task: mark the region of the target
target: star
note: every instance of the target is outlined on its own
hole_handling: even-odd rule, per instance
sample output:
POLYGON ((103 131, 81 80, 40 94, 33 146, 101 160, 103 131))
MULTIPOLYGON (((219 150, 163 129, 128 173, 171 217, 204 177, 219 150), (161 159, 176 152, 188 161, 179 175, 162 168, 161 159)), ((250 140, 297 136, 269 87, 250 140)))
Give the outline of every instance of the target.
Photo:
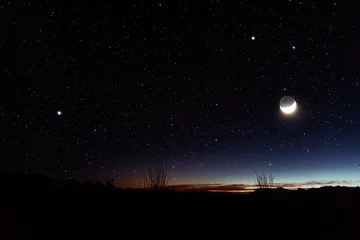
POLYGON ((255 36, 252 36, 251 39, 254 40, 255 40, 255 36))
POLYGON ((62 115, 62 112, 61 111, 57 111, 57 115, 60 116, 62 115))
POLYGON ((292 46, 292 49, 295 50, 296 48, 296 46, 292 46))

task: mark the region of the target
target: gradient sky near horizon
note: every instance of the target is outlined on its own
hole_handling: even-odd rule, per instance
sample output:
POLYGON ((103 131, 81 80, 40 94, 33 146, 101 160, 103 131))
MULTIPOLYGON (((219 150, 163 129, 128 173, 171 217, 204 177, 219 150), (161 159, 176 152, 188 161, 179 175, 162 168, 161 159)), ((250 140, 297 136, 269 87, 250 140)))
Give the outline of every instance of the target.
POLYGON ((2 152, 1 171, 35 172, 58 178, 96 179, 115 178, 119 184, 134 185, 138 183, 140 166, 160 160, 172 165, 171 184, 223 183, 228 184, 253 184, 256 171, 272 172, 279 183, 319 181, 360 181, 360 123, 360 28, 358 18, 360 7, 355 1, 277 1, 273 4, 250 1, 194 1, 143 3, 119 2, 115 5, 102 3, 66 2, 37 4, 30 2, 16 3, 6 2, 0 4, 0 20, 1 94, 0 115, 2 122, 0 139, 2 152), (286 95, 294 97, 298 105, 297 111, 291 116, 284 116, 279 110, 279 100, 286 95))

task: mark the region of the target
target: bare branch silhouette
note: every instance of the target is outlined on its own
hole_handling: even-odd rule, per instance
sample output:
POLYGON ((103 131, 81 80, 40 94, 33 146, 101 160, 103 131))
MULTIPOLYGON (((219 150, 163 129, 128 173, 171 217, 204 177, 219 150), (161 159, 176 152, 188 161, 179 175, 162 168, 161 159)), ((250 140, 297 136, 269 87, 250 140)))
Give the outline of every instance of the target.
POLYGON ((141 173, 143 180, 143 187, 149 189, 156 190, 165 189, 167 185, 170 178, 169 174, 171 169, 172 168, 165 163, 159 161, 153 164, 145 165, 141 168, 141 173))
POLYGON ((115 180, 114 179, 109 177, 109 178, 105 180, 105 186, 109 187, 114 188, 114 184, 115 180))
POLYGON ((268 176, 262 172, 259 174, 255 171, 256 176, 255 185, 259 188, 264 189, 269 188, 273 188, 274 184, 273 181, 275 177, 270 173, 268 176))

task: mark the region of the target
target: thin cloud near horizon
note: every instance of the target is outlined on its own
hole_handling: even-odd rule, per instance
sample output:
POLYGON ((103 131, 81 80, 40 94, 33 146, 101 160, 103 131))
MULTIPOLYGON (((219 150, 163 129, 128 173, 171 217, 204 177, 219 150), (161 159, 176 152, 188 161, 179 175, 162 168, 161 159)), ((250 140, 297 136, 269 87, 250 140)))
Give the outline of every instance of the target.
MULTIPOLYGON (((258 187, 254 184, 181 184, 177 185, 170 185, 180 190, 193 190, 214 191, 225 191, 248 190, 254 190, 258 187)), ((275 187, 281 187, 287 189, 307 188, 311 188, 327 186, 342 186, 353 187, 360 186, 360 181, 308 181, 310 182, 298 183, 282 183, 274 184, 275 187)))

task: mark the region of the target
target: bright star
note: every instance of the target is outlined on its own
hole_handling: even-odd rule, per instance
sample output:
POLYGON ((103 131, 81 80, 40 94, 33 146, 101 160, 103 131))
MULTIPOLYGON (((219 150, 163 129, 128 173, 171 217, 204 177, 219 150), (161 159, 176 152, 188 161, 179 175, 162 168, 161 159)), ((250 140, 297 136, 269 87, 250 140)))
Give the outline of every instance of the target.
POLYGON ((295 50, 296 48, 296 46, 292 46, 292 49, 295 50))
POLYGON ((255 36, 252 36, 251 39, 254 40, 255 40, 255 36))
POLYGON ((60 112, 59 110, 57 113, 58 116, 61 116, 62 114, 61 110, 60 112))

